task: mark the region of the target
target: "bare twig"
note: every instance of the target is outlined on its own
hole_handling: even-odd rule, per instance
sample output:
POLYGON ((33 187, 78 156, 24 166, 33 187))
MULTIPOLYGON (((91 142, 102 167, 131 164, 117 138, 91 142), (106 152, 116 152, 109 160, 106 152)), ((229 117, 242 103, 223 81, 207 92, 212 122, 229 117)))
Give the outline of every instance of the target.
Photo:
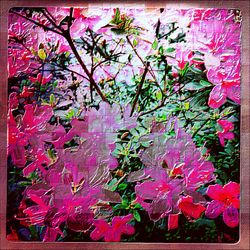
POLYGON ((164 105, 165 107, 165 101, 170 97, 177 93, 183 88, 184 88, 185 85, 184 84, 181 88, 175 91, 169 95, 164 97, 160 103, 159 105, 158 105, 154 108, 150 110, 143 112, 140 113, 138 117, 140 117, 147 114, 151 113, 163 107, 164 105))
POLYGON ((60 68, 75 74, 85 79, 86 80, 90 80, 88 78, 81 74, 76 71, 70 69, 64 66, 59 65, 55 63, 56 64, 51 64, 53 65, 60 68))
POLYGON ((92 84, 96 90, 98 94, 99 94, 103 101, 108 102, 108 101, 102 92, 97 84, 94 80, 91 74, 82 60, 82 59, 79 54, 76 48, 70 35, 69 31, 65 31, 64 34, 65 39, 68 41, 70 47, 74 54, 75 54, 76 58, 86 74, 87 74, 88 78, 89 78, 90 84, 92 84))
POLYGON ((62 33, 52 28, 48 27, 33 20, 19 13, 12 10, 10 10, 10 12, 19 16, 35 24, 40 27, 41 27, 45 30, 49 30, 60 35, 62 35, 62 33))
POLYGON ((55 21, 45 12, 48 12, 47 9, 42 9, 41 11, 43 14, 52 25, 61 32, 63 32, 63 29, 55 23, 55 21))
POLYGON ((137 89, 135 98, 133 102, 131 111, 130 116, 132 116, 136 106, 136 104, 138 100, 143 84, 145 80, 146 75, 148 71, 148 66, 149 68, 150 64, 151 63, 147 62, 145 69, 140 82, 137 89))
POLYGON ((73 15, 73 9, 71 6, 70 11, 70 18, 68 24, 68 30, 70 30, 71 25, 72 27, 73 15))
MULTIPOLYGON (((146 66, 146 63, 139 54, 131 42, 128 35, 127 37, 126 35, 126 38, 128 42, 133 50, 144 66, 146 66)), ((155 83, 160 90, 163 96, 163 92, 160 86, 157 81, 156 76, 155 76, 152 68, 150 64, 149 68, 149 72, 155 81, 154 83, 155 83)))
POLYGON ((193 139, 197 133, 205 126, 210 119, 210 118, 211 117, 207 118, 201 126, 196 130, 192 136, 193 139))

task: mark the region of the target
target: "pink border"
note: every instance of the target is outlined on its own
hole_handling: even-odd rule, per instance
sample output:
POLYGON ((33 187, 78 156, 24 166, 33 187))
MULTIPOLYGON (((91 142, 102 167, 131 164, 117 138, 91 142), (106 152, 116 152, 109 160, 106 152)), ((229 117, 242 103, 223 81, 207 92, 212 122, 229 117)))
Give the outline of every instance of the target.
POLYGON ((0 151, 0 179, 1 183, 0 196, 0 217, 1 221, 0 228, 0 249, 67 249, 148 249, 238 249, 245 250, 250 249, 249 210, 249 200, 250 196, 249 191, 250 176, 249 171, 250 147, 250 100, 249 96, 250 90, 249 46, 250 24, 250 4, 248 0, 234 1, 230 0, 218 1, 209 0, 201 1, 196 0, 182 1, 164 0, 160 2, 156 2, 152 0, 144 1, 112 1, 108 2, 104 1, 87 1, 79 0, 63 2, 59 0, 21 1, 15 1, 1 0, 0 7, 1 11, 0 18, 1 35, 0 36, 0 54, 1 58, 0 71, 0 83, 2 87, 0 90, 0 151), (18 242, 13 242, 7 241, 5 237, 6 231, 5 227, 6 215, 7 182, 6 153, 6 140, 7 128, 6 124, 7 104, 7 17, 9 8, 20 6, 79 6, 83 7, 88 6, 88 4, 101 6, 117 6, 121 5, 131 7, 141 5, 152 8, 158 7, 191 8, 189 7, 200 8, 236 8, 241 10, 243 18, 242 29, 242 54, 241 63, 242 71, 241 96, 242 100, 241 113, 241 205, 240 241, 234 244, 211 243, 207 244, 189 243, 105 243, 64 242, 62 243, 18 242))

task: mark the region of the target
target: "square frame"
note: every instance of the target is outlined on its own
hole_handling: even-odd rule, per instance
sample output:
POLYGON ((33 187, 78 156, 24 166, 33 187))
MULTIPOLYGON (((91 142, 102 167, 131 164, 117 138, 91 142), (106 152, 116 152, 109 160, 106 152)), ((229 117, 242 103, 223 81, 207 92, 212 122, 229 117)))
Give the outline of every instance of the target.
POLYGON ((175 2, 166 0, 156 3, 153 1, 117 1, 108 3, 103 1, 83 1, 79 0, 63 2, 58 0, 50 0, 52 1, 40 0, 38 4, 36 1, 13 1, 1 0, 1 14, 0 23, 1 27, 0 48, 0 54, 3 63, 0 65, 1 79, 0 102, 1 107, 0 134, 0 160, 1 158, 0 173, 1 182, 0 197, 1 201, 0 206, 0 216, 1 220, 0 231, 0 249, 74 249, 78 248, 83 249, 117 249, 156 249, 205 249, 209 248, 214 249, 250 249, 249 234, 250 236, 249 223, 249 184, 250 180, 249 169, 250 149, 249 151, 250 139, 250 100, 249 95, 250 91, 249 58, 250 16, 250 4, 247 0, 237 1, 207 1, 200 1, 196 0, 175 2), (7 186, 6 150, 7 146, 7 141, 6 137, 7 133, 7 67, 7 22, 8 12, 11 7, 27 6, 31 7, 48 6, 71 6, 71 5, 84 7, 93 6, 99 6, 112 7, 122 5, 126 7, 137 7, 142 5, 148 8, 152 7, 157 8, 163 7, 174 8, 234 8, 242 10, 243 19, 242 23, 241 58, 241 128, 240 133, 241 147, 240 145, 241 159, 240 169, 241 175, 241 204, 240 241, 234 244, 214 243, 125 243, 84 243, 74 242, 52 243, 30 242, 11 242, 6 240, 6 218, 7 186))

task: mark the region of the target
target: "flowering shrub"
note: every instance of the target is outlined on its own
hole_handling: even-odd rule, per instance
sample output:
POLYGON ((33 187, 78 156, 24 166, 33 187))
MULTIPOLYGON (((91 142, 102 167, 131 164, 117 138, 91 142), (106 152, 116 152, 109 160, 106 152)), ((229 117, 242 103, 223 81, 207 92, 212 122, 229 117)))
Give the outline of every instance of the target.
POLYGON ((9 43, 8 52, 9 94, 8 127, 8 193, 7 240, 49 241, 203 242, 236 242, 239 237, 239 211, 240 206, 239 163, 240 58, 240 11, 219 9, 185 9, 103 8, 11 8, 9 14, 9 43))

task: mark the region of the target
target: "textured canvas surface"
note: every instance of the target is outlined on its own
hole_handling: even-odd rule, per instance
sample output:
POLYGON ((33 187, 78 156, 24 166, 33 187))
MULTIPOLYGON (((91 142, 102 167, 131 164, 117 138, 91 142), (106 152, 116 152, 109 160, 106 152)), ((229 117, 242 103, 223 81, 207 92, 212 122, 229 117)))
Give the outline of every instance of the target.
POLYGON ((240 176, 239 112, 240 108, 240 65, 241 11, 233 9, 176 9, 118 8, 76 8, 49 7, 45 8, 13 8, 9 10, 8 39, 8 167, 7 239, 14 241, 59 241, 68 242, 81 241, 85 242, 98 241, 204 243, 236 243, 239 239, 240 176))

